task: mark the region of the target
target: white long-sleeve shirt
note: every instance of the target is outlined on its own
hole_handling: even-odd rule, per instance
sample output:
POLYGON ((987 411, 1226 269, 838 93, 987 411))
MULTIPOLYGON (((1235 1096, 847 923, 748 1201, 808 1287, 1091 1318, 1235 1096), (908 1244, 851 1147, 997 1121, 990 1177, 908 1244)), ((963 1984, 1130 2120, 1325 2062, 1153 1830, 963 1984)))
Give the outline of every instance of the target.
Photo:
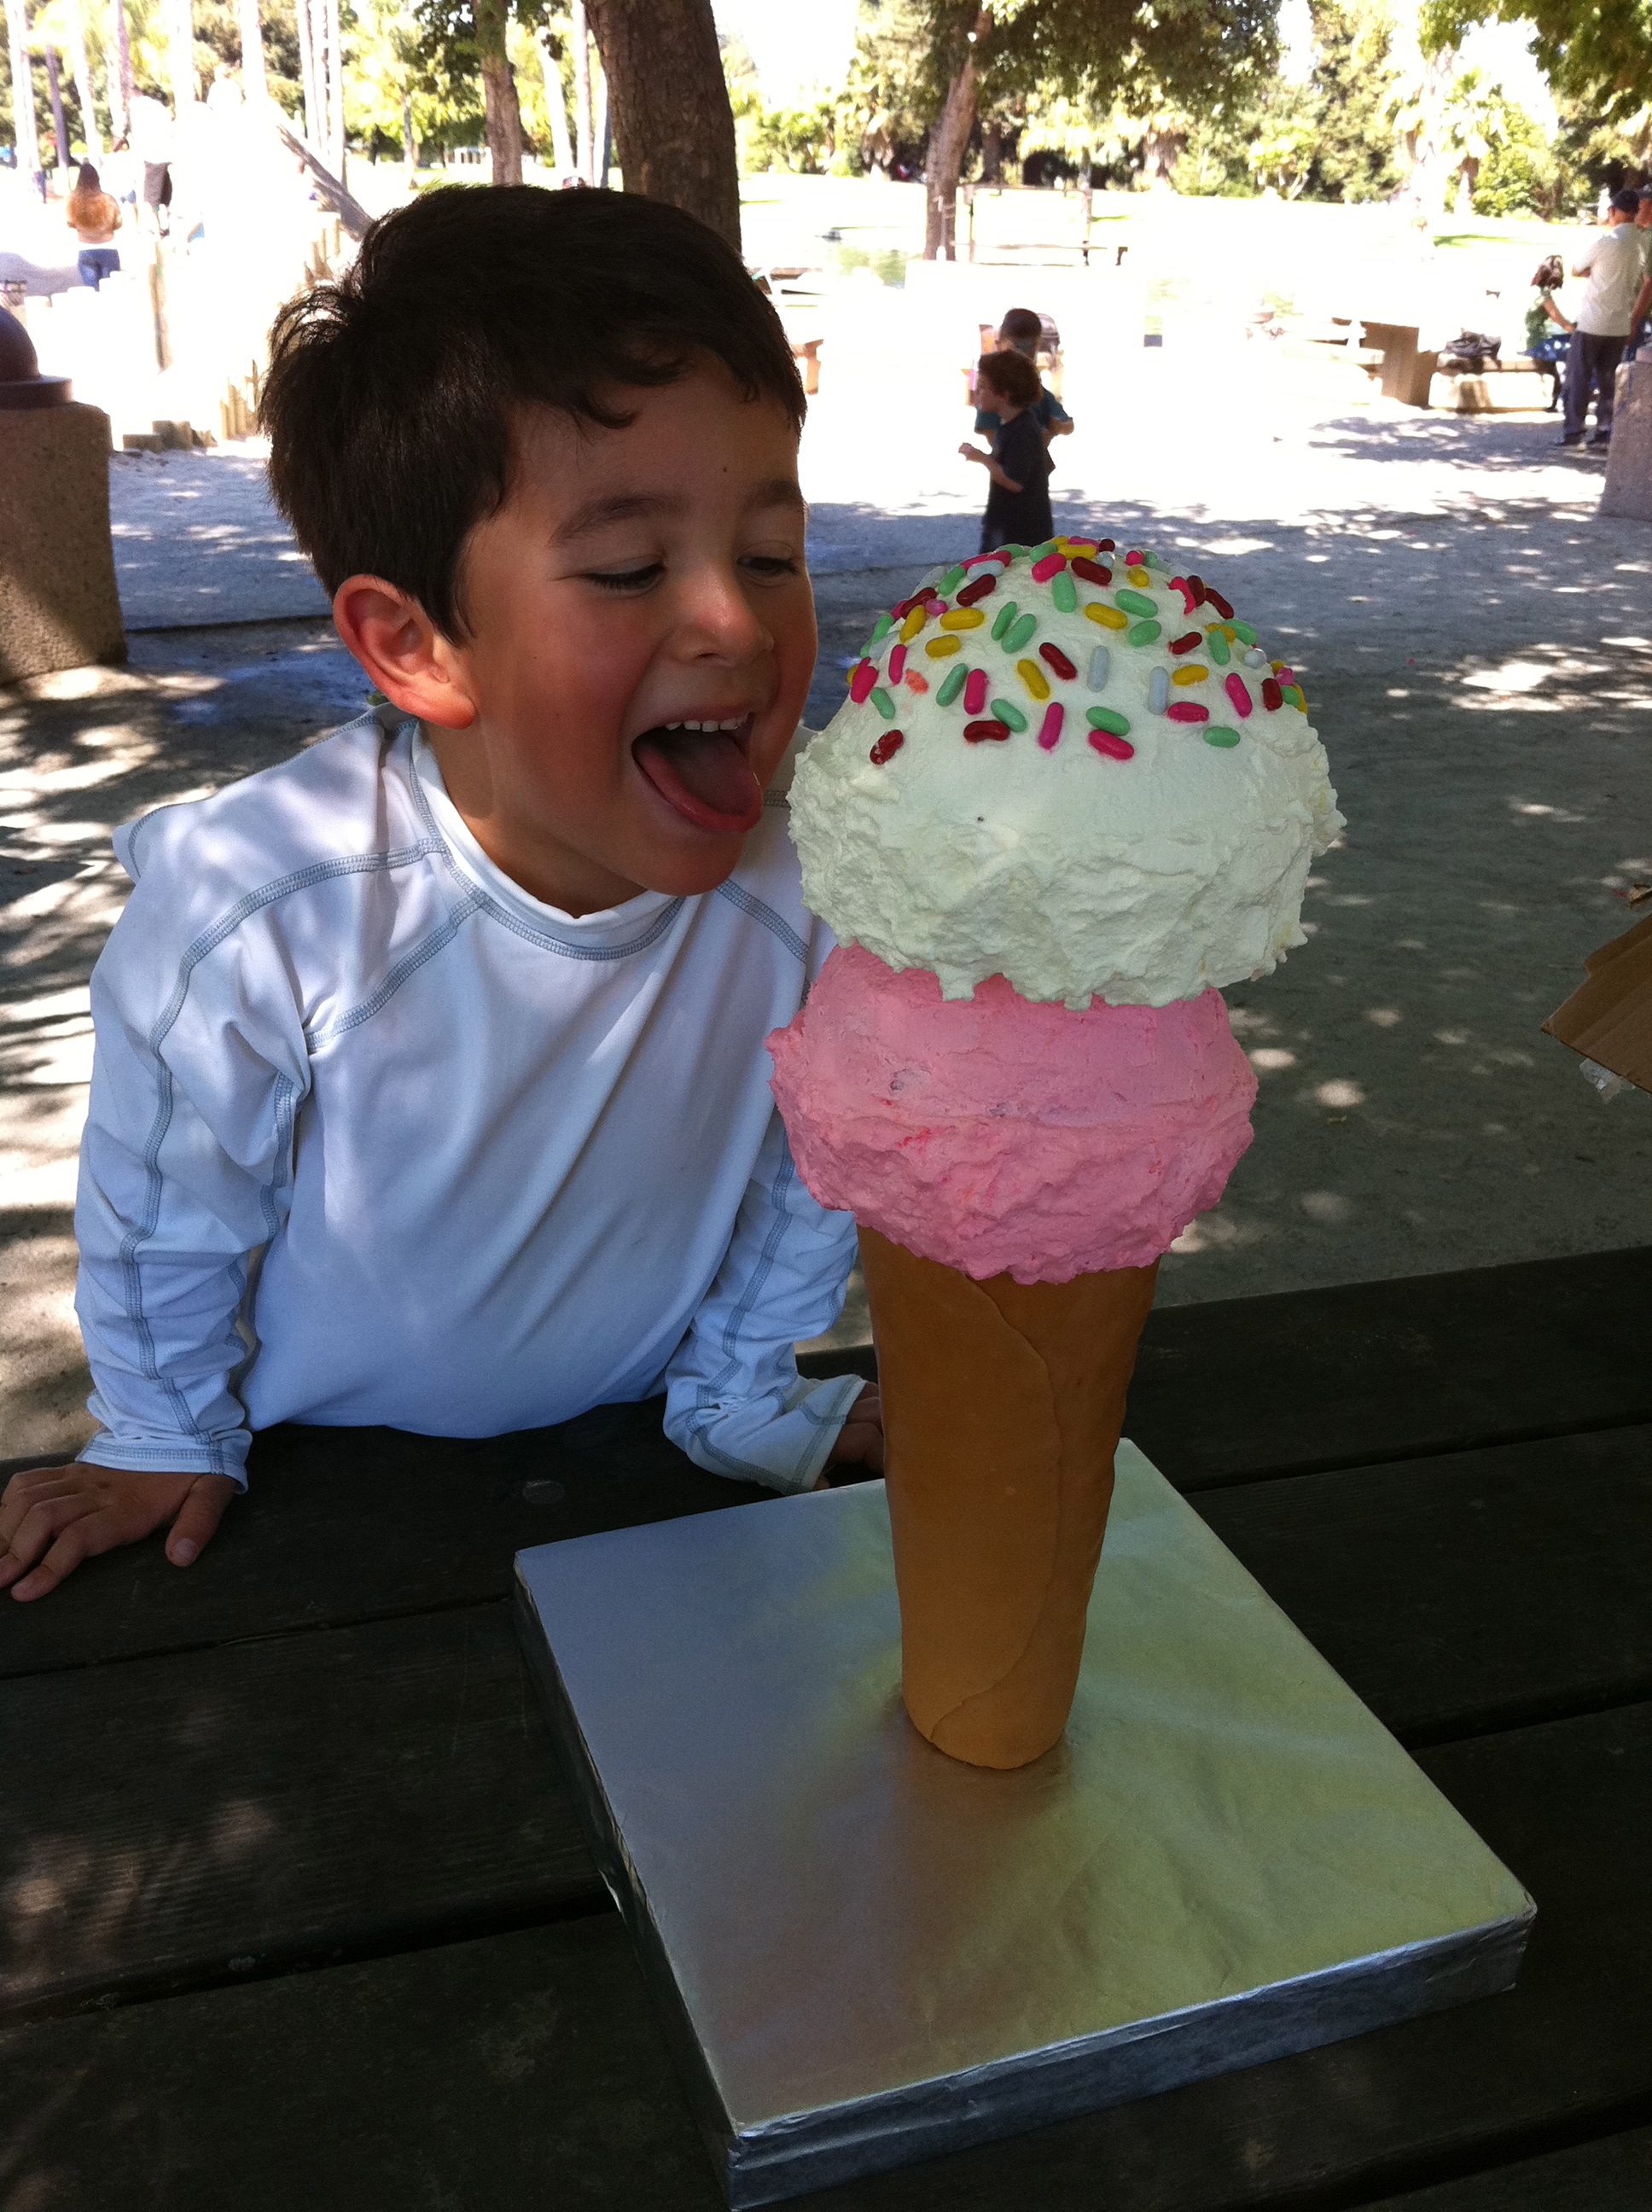
POLYGON ((653 893, 577 920, 534 900, 489 862, 453 807, 417 726, 380 710, 272 770, 122 829, 115 848, 136 886, 92 978, 96 1050, 76 1220, 82 1259, 76 1298, 103 1427, 81 1456, 107 1467, 242 1474, 251 1432, 285 1419, 473 1437, 545 1425, 599 1405, 666 1393, 666 1431, 703 1468, 791 1490, 812 1485, 859 1387, 854 1377, 800 1382, 793 1346, 835 1317, 853 1252, 850 1217, 819 1208, 797 1176, 769 1090, 766 1033, 791 1019, 833 940, 802 905, 783 804, 772 799, 733 876, 714 893, 682 899, 653 893))

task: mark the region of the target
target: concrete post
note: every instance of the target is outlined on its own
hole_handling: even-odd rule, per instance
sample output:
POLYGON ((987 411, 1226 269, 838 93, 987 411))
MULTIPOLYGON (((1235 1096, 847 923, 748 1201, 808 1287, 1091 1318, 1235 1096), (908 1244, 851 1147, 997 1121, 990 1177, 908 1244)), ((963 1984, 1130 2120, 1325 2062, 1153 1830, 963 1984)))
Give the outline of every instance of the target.
POLYGON ((1617 372, 1614 410, 1606 474, 1600 507, 1600 514, 1652 520, 1652 361, 1643 358, 1621 365, 1617 372))
POLYGON ((0 410, 0 498, 5 518, 0 531, 0 684, 59 669, 125 659, 126 646, 112 557, 108 495, 109 422, 100 410, 71 402, 56 406, 0 410))

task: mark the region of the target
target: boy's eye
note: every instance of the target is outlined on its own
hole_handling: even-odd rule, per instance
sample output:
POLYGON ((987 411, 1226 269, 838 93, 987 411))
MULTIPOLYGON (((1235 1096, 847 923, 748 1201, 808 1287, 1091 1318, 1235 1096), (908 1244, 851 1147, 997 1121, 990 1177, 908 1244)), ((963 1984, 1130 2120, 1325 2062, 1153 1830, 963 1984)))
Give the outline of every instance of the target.
POLYGON ((794 556, 753 555, 746 557, 742 565, 759 575, 767 577, 796 574, 799 569, 799 562, 794 556))
POLYGON ((616 572, 588 572, 588 580, 603 590, 618 593, 642 592, 658 581, 665 572, 663 563, 656 562, 632 569, 616 572))

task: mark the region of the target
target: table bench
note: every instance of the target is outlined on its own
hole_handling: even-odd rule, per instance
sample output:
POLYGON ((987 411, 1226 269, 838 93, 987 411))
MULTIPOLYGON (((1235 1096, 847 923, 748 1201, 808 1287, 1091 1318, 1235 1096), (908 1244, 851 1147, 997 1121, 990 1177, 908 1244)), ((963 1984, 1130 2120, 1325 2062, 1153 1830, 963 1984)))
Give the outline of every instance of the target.
MULTIPOLYGON (((252 1488, 195 1569, 171 1570, 153 1543, 94 1562, 39 1607, 0 1606, 7 1819, 0 1842, 0 2084, 6 2205, 117 2212, 402 2212, 410 2206, 717 2212, 720 2202, 620 1925, 558 1784, 506 1613, 513 1554, 519 1545, 736 1504, 760 1494, 692 1469, 644 1407, 607 1408, 555 1431, 464 1444, 377 1431, 272 1431, 255 1446, 252 1488)), ((1149 1322, 1127 1427, 1532 1890, 1540 1917, 1515 1993, 799 2201, 823 2212, 1220 2211, 1220 2208, 1365 2205, 1397 2212, 1638 2212, 1652 2197, 1652 1249, 1163 1310, 1149 1322)))

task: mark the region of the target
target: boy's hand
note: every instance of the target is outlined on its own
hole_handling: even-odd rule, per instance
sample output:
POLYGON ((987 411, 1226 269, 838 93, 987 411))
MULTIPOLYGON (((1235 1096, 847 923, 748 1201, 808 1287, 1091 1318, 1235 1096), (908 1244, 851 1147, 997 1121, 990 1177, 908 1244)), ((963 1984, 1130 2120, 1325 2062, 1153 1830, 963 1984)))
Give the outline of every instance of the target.
POLYGON ((13 1599, 26 1601, 47 1595, 84 1559, 144 1537, 166 1522, 172 1524, 166 1547, 167 1559, 180 1567, 191 1564, 211 1537, 238 1486, 225 1476, 183 1474, 138 1473, 78 1462, 15 1474, 0 1497, 0 1591, 10 1586, 13 1599))
POLYGON ((866 1385, 853 1405, 829 1456, 828 1468, 817 1480, 817 1488, 831 1486, 830 1468, 835 1464, 862 1464, 881 1472, 884 1465, 884 1443, 880 1390, 877 1385, 866 1385))
POLYGON ((985 463, 990 459, 990 455, 966 441, 960 445, 959 451, 961 457, 977 463, 985 463))

